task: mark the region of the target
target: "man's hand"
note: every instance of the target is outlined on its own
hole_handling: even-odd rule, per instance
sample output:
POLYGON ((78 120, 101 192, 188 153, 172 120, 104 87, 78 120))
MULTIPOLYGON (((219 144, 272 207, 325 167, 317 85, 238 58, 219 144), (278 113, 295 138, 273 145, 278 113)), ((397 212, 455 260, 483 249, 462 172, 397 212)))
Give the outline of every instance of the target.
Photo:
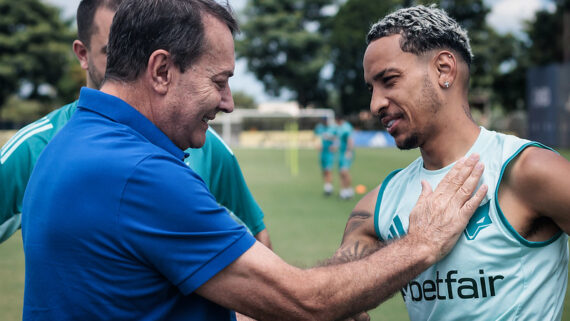
POLYGON ((472 198, 471 196, 475 189, 483 172, 484 167, 482 163, 478 163, 479 157, 476 153, 467 158, 459 160, 439 184, 434 192, 426 181, 422 181, 422 192, 410 216, 408 236, 414 239, 414 243, 427 246, 431 257, 428 261, 432 264, 444 257, 453 247, 475 211, 484 197, 489 187, 483 184, 472 198))

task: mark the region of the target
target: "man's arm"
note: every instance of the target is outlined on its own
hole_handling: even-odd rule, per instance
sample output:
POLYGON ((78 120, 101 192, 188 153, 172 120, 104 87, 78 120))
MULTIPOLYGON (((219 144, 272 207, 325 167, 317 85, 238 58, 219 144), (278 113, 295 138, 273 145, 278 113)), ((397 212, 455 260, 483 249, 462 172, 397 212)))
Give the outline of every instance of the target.
POLYGON ((201 286, 196 293, 212 301, 260 320, 290 320, 294 319, 321 320, 336 320, 373 308, 386 299, 411 279, 445 255, 453 246, 488 189, 484 184, 475 195, 471 196, 476 187, 483 170, 482 165, 475 166, 478 158, 471 158, 467 161, 459 161, 433 192, 427 183, 422 182, 422 193, 411 215, 409 232, 406 236, 383 247, 361 260, 304 270, 289 265, 264 246, 256 244, 225 269, 201 286))
MULTIPOLYGON (((514 226, 524 226, 542 218, 547 218, 553 221, 557 227, 566 233, 570 234, 570 162, 560 155, 550 150, 536 147, 528 147, 519 156, 506 174, 505 185, 501 187, 500 201, 507 200, 513 200, 508 204, 503 205, 512 207, 517 206, 516 213, 529 213, 522 218, 526 222, 516 222, 521 217, 509 217, 509 221, 514 220, 514 226)), ((506 215, 510 214, 506 211, 506 215)))

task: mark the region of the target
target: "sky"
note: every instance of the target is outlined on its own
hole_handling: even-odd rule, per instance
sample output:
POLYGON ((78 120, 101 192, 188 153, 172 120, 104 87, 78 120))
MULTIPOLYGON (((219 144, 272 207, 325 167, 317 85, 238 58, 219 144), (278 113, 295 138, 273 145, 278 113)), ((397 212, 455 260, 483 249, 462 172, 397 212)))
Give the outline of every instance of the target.
MULTIPOLYGON (((485 0, 485 3, 491 7, 491 12, 487 17, 488 23, 501 33, 512 32, 516 34, 522 32, 523 22, 524 21, 532 18, 537 10, 546 9, 550 11, 555 10, 555 5, 550 0, 485 0)), ((245 60, 239 59, 236 63, 234 75, 230 80, 230 86, 233 91, 242 91, 254 97, 258 103, 274 100, 278 100, 265 94, 261 84, 247 69, 245 60)), ((60 7, 63 11, 64 18, 74 18, 80 0, 41 0, 44 2, 60 7)), ((239 11, 243 9, 247 0, 230 0, 230 4, 239 15, 239 11)))

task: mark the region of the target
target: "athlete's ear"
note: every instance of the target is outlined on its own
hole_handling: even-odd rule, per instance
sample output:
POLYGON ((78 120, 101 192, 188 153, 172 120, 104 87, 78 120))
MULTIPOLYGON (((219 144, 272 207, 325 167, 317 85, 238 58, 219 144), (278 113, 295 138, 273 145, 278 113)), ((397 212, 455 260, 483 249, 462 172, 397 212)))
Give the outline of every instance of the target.
POLYGON ((75 54, 79 61, 80 65, 83 70, 87 70, 88 68, 88 51, 87 47, 83 42, 79 40, 75 40, 72 45, 73 50, 75 54))
POLYGON ((438 76, 438 82, 441 88, 447 89, 451 87, 454 83, 456 79, 457 73, 457 62, 455 58, 454 54, 446 50, 441 51, 435 56, 434 63, 438 76))
POLYGON ((160 49, 153 52, 149 58, 147 66, 147 74, 151 83, 151 87, 159 94, 165 94, 168 92, 168 88, 171 83, 174 69, 175 67, 171 59, 171 55, 167 50, 160 49))

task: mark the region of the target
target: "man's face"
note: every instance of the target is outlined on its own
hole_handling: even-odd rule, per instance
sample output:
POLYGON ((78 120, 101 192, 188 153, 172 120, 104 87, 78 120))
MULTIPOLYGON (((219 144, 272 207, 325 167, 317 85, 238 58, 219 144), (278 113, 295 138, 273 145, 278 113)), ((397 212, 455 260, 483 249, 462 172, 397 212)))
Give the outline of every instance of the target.
POLYGON ((390 134, 395 138, 396 144, 400 149, 410 149, 423 146, 428 134, 435 132, 436 128, 434 119, 441 103, 441 99, 435 91, 429 76, 429 58, 424 56, 418 56, 411 53, 403 52, 400 48, 400 35, 393 35, 372 41, 367 47, 363 61, 365 81, 372 94, 370 108, 372 113, 379 116, 380 120, 390 134))
POLYGON ((175 67, 173 68, 172 85, 169 89, 167 101, 164 108, 159 111, 159 117, 155 118, 155 122, 179 148, 184 149, 189 147, 196 148, 203 146, 205 139, 205 133, 208 128, 208 121, 214 119, 219 111, 229 112, 233 111, 234 105, 228 81, 234 71, 234 42, 230 30, 224 23, 209 15, 204 15, 205 35, 205 53, 182 73, 175 67))
POLYGON ((89 48, 86 48, 86 61, 81 61, 82 68, 87 70, 87 86, 91 88, 98 89, 100 88, 105 74, 107 55, 107 44, 109 36, 110 28, 115 12, 105 7, 101 7, 97 9, 94 17, 93 26, 93 32, 90 40, 90 44, 89 48))

